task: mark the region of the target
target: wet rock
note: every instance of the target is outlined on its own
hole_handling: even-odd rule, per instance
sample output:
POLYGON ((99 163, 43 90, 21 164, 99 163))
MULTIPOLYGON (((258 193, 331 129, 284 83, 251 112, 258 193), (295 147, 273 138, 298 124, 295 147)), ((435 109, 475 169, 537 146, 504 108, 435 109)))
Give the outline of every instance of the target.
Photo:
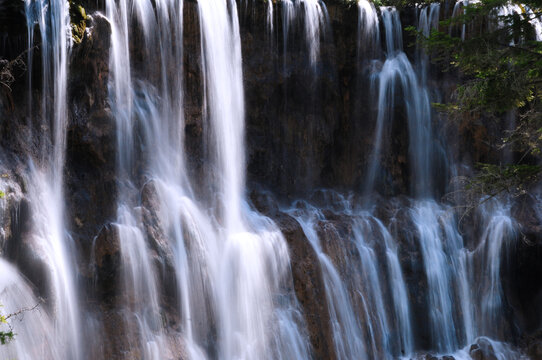
POLYGON ((187 154, 187 160, 188 170, 197 190, 206 185, 204 174, 206 164, 205 160, 204 137, 204 121, 203 117, 204 97, 204 82, 202 69, 201 52, 201 43, 198 6, 195 1, 184 2, 183 22, 183 57, 184 81, 183 93, 185 124, 185 146, 187 154))
POLYGON ((334 345, 325 292, 321 269, 318 258, 312 247, 306 238, 301 227, 297 221, 288 215, 281 213, 275 215, 274 219, 284 235, 290 250, 290 255, 294 288, 297 297, 303 309, 303 313, 305 318, 314 355, 316 359, 335 359, 334 345))
POLYGON ((339 271, 342 279, 347 282, 359 272, 359 267, 356 269, 350 267, 359 265, 359 257, 353 240, 352 227, 347 216, 341 221, 319 221, 317 231, 321 242, 323 251, 327 254, 339 271))
POLYGON ((167 229, 165 229, 161 220, 159 198, 155 182, 151 180, 144 185, 141 194, 141 206, 138 210, 149 247, 153 251, 154 259, 154 263, 159 272, 160 277, 166 297, 165 301, 171 304, 176 303, 177 287, 174 264, 174 257, 170 242, 166 234, 167 229))
POLYGON ((159 257, 164 258, 164 261, 171 261, 172 256, 167 237, 164 232, 160 214, 160 201, 155 182, 151 180, 144 185, 141 194, 141 204, 145 211, 142 211, 143 223, 145 227, 150 247, 157 252, 159 257))
POLYGON ((101 346, 96 352, 97 358, 117 360, 133 360, 143 358, 142 349, 136 345, 140 343, 133 332, 127 327, 126 318, 129 314, 120 310, 115 309, 111 310, 107 309, 103 309, 101 322, 103 325, 102 332, 103 334, 101 346))
POLYGON ((439 360, 439 358, 435 356, 431 355, 427 354, 429 355, 425 355, 423 360, 439 360))
POLYGON ((20 205, 24 198, 21 185, 17 181, 14 173, 4 168, 0 167, 0 255, 4 252, 7 242, 15 236, 14 231, 14 227, 17 227, 18 214, 20 205))
POLYGON ((121 257, 119 231, 115 224, 108 224, 102 228, 95 240, 93 249, 96 281, 96 289, 100 297, 109 304, 119 292, 119 288, 121 272, 121 257))
POLYGON ((539 331, 534 334, 530 336, 526 339, 526 344, 524 347, 526 350, 526 354, 533 360, 542 360, 542 331, 539 331))
POLYGON ((455 360, 455 357, 448 355, 441 356, 430 354, 426 354, 422 355, 420 355, 416 356, 416 358, 410 360, 455 360))
POLYGON ((5 255, 12 261, 17 264, 19 269, 30 281, 37 289, 40 296, 47 300, 51 294, 49 271, 46 259, 42 251, 36 243, 35 235, 33 234, 32 213, 31 203, 25 198, 12 210, 11 227, 12 231, 12 235, 7 242, 5 251, 5 255))
POLYGON ((98 12, 87 17, 88 27, 80 44, 74 46, 70 64, 70 75, 68 87, 69 121, 67 132, 67 143, 65 171, 65 190, 67 205, 67 212, 70 216, 68 224, 75 242, 80 245, 81 259, 88 261, 92 240, 100 230, 103 225, 114 220, 116 213, 116 148, 115 121, 111 113, 108 101, 109 55, 111 27, 107 19, 98 12))
POLYGON ((259 211, 269 216, 275 216, 279 212, 279 208, 276 200, 274 196, 271 192, 265 191, 261 191, 253 190, 250 194, 250 199, 255 208, 259 211))
POLYGON ((399 259, 410 302, 412 327, 414 334, 413 338, 416 340, 416 347, 424 349, 430 349, 432 345, 431 341, 431 331, 429 327, 430 322, 428 311, 428 287, 423 258, 419 243, 419 235, 415 225, 412 220, 408 202, 403 198, 391 200, 389 207, 381 210, 389 219, 389 224, 390 232, 398 245, 398 251, 399 259))
POLYGON ((487 339, 483 338, 479 338, 476 343, 471 345, 469 351, 470 356, 474 360, 499 360, 492 345, 487 339))
POLYGON ((515 320, 527 333, 537 330, 540 325, 540 318, 542 318, 542 284, 540 280, 542 276, 542 232, 542 222, 539 202, 534 196, 526 195, 517 199, 511 210, 512 215, 517 222, 519 228, 518 236, 503 254, 501 276, 506 299, 513 306, 515 320))

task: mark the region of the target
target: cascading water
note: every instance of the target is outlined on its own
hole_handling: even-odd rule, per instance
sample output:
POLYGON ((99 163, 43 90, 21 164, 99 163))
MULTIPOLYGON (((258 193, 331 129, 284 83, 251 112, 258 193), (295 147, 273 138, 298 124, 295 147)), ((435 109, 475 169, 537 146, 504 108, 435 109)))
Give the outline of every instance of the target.
MULTIPOLYGON (((15 358, 23 360, 40 359, 57 359, 61 357, 62 351, 55 338, 56 334, 50 331, 54 327, 53 322, 46 313, 40 309, 36 310, 36 305, 40 306, 40 301, 34 296, 32 288, 18 272, 15 268, 2 259, 0 259, 0 301, 2 305, 2 315, 21 313, 13 319, 9 319, 13 330, 17 337, 17 341, 10 342, 0 354, 0 359, 6 360, 15 358)), ((3 324, 0 331, 7 331, 9 328, 3 324)))
MULTIPOLYGON (((438 3, 433 3, 428 6, 423 7, 420 11, 419 15, 418 26, 418 30, 422 32, 423 36, 428 37, 430 36, 432 30, 438 30, 439 26, 440 4, 438 3)), ((429 62, 429 55, 422 49, 418 49, 418 57, 417 62, 418 70, 418 74, 420 74, 420 81, 423 86, 427 86, 429 62)))
POLYGON ((453 319, 452 312, 451 276, 448 264, 447 254, 444 251, 443 247, 448 239, 444 239, 440 236, 441 230, 441 226, 439 222, 439 215, 440 209, 434 202, 421 202, 412 209, 412 218, 418 233, 421 251, 427 277, 428 287, 428 304, 430 311, 430 315, 432 342, 439 352, 449 353, 458 347, 457 341, 455 337, 455 332, 456 326, 453 319))
POLYGON ((355 203, 340 196, 331 196, 325 203, 331 207, 321 210, 306 202, 298 201, 288 212, 297 219, 318 256, 322 270, 331 321, 336 353, 339 358, 394 358, 411 354, 414 348, 407 291, 397 253, 397 246, 390 233, 379 220, 364 210, 355 210, 355 203), (352 227, 352 236, 349 240, 333 230, 333 235, 345 243, 338 243, 343 246, 352 242, 356 250, 354 256, 341 253, 340 260, 335 252, 331 257, 323 249, 321 236, 319 230, 328 228, 333 225, 325 216, 323 210, 333 212, 333 217, 348 219, 352 227), (334 262, 345 262, 347 269, 339 270, 334 262), (357 274, 344 280, 341 275, 346 273, 357 274), (390 288, 392 292, 390 298, 385 297, 390 288))
POLYGON ((483 294, 475 304, 476 314, 477 333, 498 338, 508 335, 498 332, 504 330, 501 324, 503 311, 505 308, 503 290, 500 278, 502 252, 506 250, 511 242, 516 238, 516 226, 510 215, 509 206, 493 199, 479 210, 484 226, 479 245, 469 254, 469 265, 474 269, 471 273, 473 286, 472 293, 483 294), (477 273, 482 273, 486 275, 478 279, 477 273))
MULTIPOLYGON (((39 46, 41 57, 42 90, 41 119, 31 119, 30 123, 37 123, 35 135, 42 141, 38 158, 30 160, 30 172, 28 192, 33 216, 32 244, 44 265, 47 272, 48 287, 47 302, 55 316, 53 321, 52 336, 56 344, 51 346, 51 351, 64 358, 80 359, 82 350, 79 300, 76 273, 76 261, 74 248, 64 222, 64 166, 66 146, 66 129, 68 120, 67 101, 68 62, 70 48, 68 2, 59 0, 47 2, 27 0, 25 5, 29 46, 34 46, 34 30, 37 24, 41 35, 39 46)), ((29 355, 21 349, 16 356, 21 357, 29 355)), ((28 59, 32 58, 33 51, 29 51, 28 59)), ((28 75, 30 80, 32 74, 31 70, 28 75)))
MULTIPOLYGON (((381 179, 381 172, 380 157, 383 151, 383 140, 388 138, 391 125, 395 116, 394 110, 398 96, 398 91, 401 91, 403 104, 408 122, 409 138, 409 149, 411 173, 412 192, 415 196, 430 197, 432 176, 431 171, 432 155, 434 148, 431 121, 431 109, 428 91, 419 81, 413 67, 402 49, 402 28, 397 10, 391 7, 381 7, 381 13, 385 31, 386 59, 377 77, 378 87, 378 112, 375 133, 375 144, 372 151, 365 188, 366 193, 372 193, 376 181, 381 179)), ((365 16, 363 12, 359 16, 365 16)))
POLYGON ((296 20, 303 19, 304 25, 304 30, 310 62, 313 66, 318 59, 320 52, 320 45, 322 33, 325 32, 326 16, 327 10, 324 3, 319 0, 285 0, 283 3, 283 26, 284 48, 287 49, 287 45, 289 33, 289 29, 296 20))
MULTIPOLYGON (((501 240, 484 249, 486 241, 482 240, 481 249, 471 253, 466 249, 451 210, 431 200, 434 178, 432 167, 438 159, 431 153, 441 150, 433 135, 429 92, 427 88, 428 76, 428 55, 419 49, 417 55, 417 63, 413 66, 402 49, 402 29, 397 11, 389 7, 381 7, 381 14, 385 32, 385 46, 386 60, 376 75, 370 75, 369 80, 376 83, 370 89, 378 92, 378 113, 375 132, 375 141, 364 192, 368 195, 373 192, 376 183, 382 184, 384 179, 379 158, 383 152, 389 151, 385 142, 389 137, 390 125, 397 115, 393 112, 398 98, 402 100, 408 122, 409 138, 409 152, 412 182, 412 193, 416 198, 425 200, 414 200, 408 212, 415 229, 414 237, 418 242, 427 282, 428 319, 430 320, 431 348, 440 353, 451 353, 462 346, 474 342, 478 335, 492 335, 502 339, 504 334, 495 334, 487 327, 481 332, 479 326, 503 311, 499 303, 503 293, 495 269, 500 269, 500 265, 495 263, 500 258, 501 240), (496 274, 491 285, 472 278, 476 266, 487 266, 480 273, 496 274), (471 294, 482 291, 474 284, 480 284, 488 298, 477 306, 471 294), (490 265, 482 265, 486 257, 491 260, 490 265), (484 314, 484 306, 486 315, 481 315, 485 320, 478 318, 474 314, 484 314), (493 312, 488 308, 497 308, 493 312)), ((435 3, 420 9, 418 29, 427 37, 433 28, 438 29, 439 5, 435 3)), ((484 215, 499 223, 486 223, 485 239, 493 231, 498 232, 497 238, 511 238, 505 234, 510 218, 499 217, 501 210, 492 210, 490 215, 484 215)), ((364 40, 376 25, 371 16, 370 6, 359 1, 360 25, 359 37, 364 40)), ((411 354, 416 348, 411 336, 409 340, 403 340, 402 355, 411 354)), ((403 324, 409 324, 408 295, 400 297, 407 306, 404 310, 403 324)), ((398 269, 397 273, 401 275, 401 263, 390 261, 398 269)), ((411 335, 411 328, 402 334, 411 335)), ((362 48, 359 44, 367 43, 359 40, 357 48, 362 48)), ((395 319, 394 324, 400 324, 401 320, 395 319)), ((503 326, 493 323, 494 328, 503 326)), ((396 308, 396 314, 400 314, 401 310, 396 308)), ((363 273, 372 273, 368 268, 363 273)), ((508 352, 503 348, 502 356, 508 352)), ((380 291, 373 289, 373 293, 380 291)))
POLYGON ((117 164, 119 191, 116 228, 122 256, 123 283, 127 297, 125 301, 130 304, 128 314, 122 318, 126 323, 130 339, 138 339, 130 345, 135 348, 141 348, 141 356, 145 359, 162 359, 165 350, 158 299, 156 277, 143 232, 136 221, 133 209, 135 205, 133 198, 134 194, 135 138, 135 117, 139 109, 135 94, 134 78, 132 80, 129 46, 130 42, 129 29, 132 20, 131 16, 133 7, 142 27, 146 41, 150 41, 151 32, 155 26, 153 12, 150 2, 142 1, 131 2, 123 0, 118 2, 106 1, 107 15, 111 22, 111 53, 110 60, 111 76, 109 80, 110 97, 117 127, 117 164))
MULTIPOLYGON (((126 55, 130 40, 125 30, 131 21, 128 3, 108 2, 108 16, 113 19, 111 66, 114 70, 110 86, 117 124, 119 151, 120 198, 118 231, 126 270, 125 283, 139 305, 132 309, 133 317, 138 319, 139 345, 146 349, 146 358, 163 358, 164 330, 152 331, 159 319, 159 304, 153 295, 158 290, 155 270, 149 262, 151 257, 133 206, 133 185, 138 179, 133 178, 135 133, 136 123, 142 123, 144 143, 149 152, 145 186, 156 190, 161 227, 173 251, 185 345, 191 358, 207 358, 206 351, 218 351, 221 358, 260 358, 267 356, 306 358, 309 352, 303 333, 303 325, 296 303, 289 294, 281 294, 284 281, 288 282, 289 261, 283 238, 273 224, 246 209, 244 201, 244 112, 240 44, 236 5, 220 2, 199 4, 202 45, 210 151, 214 170, 210 185, 219 192, 216 218, 210 221, 195 202, 184 169, 182 132, 183 118, 181 78, 171 78, 167 72, 170 67, 181 69, 182 26, 168 21, 182 18, 182 4, 178 7, 158 2, 156 20, 143 10, 136 14, 143 29, 147 56, 151 57, 153 44, 159 44, 162 74, 157 84, 155 79, 135 79, 130 72, 130 60, 126 55), (209 321, 216 322, 219 338, 218 349, 209 349, 209 333, 214 331, 209 321), (171 28, 177 30, 172 37, 167 35, 171 28), (269 326, 276 329, 272 334, 267 330, 269 326), (281 299, 278 304, 272 299, 277 296, 281 299), (201 299, 209 299, 202 304, 201 299)), ((137 9, 148 9, 148 4, 142 0, 133 6, 137 9)))
POLYGON ((377 11, 373 3, 366 0, 359 0, 358 3, 359 18, 358 25, 358 41, 357 45, 358 49, 358 58, 364 56, 367 52, 374 57, 377 55, 380 48, 380 38, 379 19, 377 11))
POLYGON ((319 210, 305 203, 299 203, 297 207, 306 208, 307 210, 300 213, 296 208, 289 211, 302 226, 304 232, 317 254, 321 265, 325 287, 326 296, 328 303, 328 310, 330 314, 332 330, 336 353, 339 359, 350 359, 359 356, 365 357, 367 353, 359 323, 355 315, 353 307, 348 292, 335 267, 327 255, 322 251, 319 238, 315 227, 317 222, 323 219, 323 217, 319 210))
POLYGON ((248 209, 244 201, 244 104, 239 27, 235 1, 219 1, 213 4, 209 2, 198 2, 202 39, 202 54, 206 91, 206 103, 208 107, 208 131, 210 135, 218 194, 217 215, 219 243, 213 264, 218 264, 214 278, 218 300, 219 342, 220 358, 241 358, 245 359, 308 356, 308 350, 297 324, 287 314, 295 310, 295 303, 290 302, 287 295, 280 296, 282 304, 275 303, 272 298, 280 294, 282 283, 288 279, 286 272, 289 267, 288 252, 283 238, 271 221, 263 221, 248 209), (270 327, 275 328, 276 334, 271 334, 266 330, 270 327), (278 318, 282 321, 281 326, 276 327, 278 318), (282 334, 287 328, 288 334, 282 334), (285 324, 284 319, 291 319, 285 324))
MULTIPOLYGON (((539 17, 534 14, 531 8, 528 5, 509 2, 500 7, 496 14, 494 14, 493 22, 488 22, 488 26, 498 27, 503 25, 503 21, 498 18, 517 14, 525 17, 533 27, 535 33, 536 41, 542 41, 542 22, 539 17)), ((452 13, 452 18, 456 18, 460 15, 465 15, 466 13, 465 7, 471 5, 478 4, 479 0, 457 0, 455 3, 452 13)), ((461 26, 461 39, 464 41, 467 34, 467 25, 465 21, 461 26)), ((449 32, 451 35, 454 30, 455 26, 453 23, 449 28, 449 32)), ((513 44, 515 40, 511 40, 513 44)))

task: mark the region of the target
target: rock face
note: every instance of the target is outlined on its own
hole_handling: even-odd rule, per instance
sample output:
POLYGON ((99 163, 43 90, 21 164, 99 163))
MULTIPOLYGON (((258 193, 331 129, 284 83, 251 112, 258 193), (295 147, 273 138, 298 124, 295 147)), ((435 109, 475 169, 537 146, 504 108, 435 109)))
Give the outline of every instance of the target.
POLYGON ((112 116, 108 101, 109 55, 111 28, 107 19, 99 13, 94 13, 87 22, 88 28, 80 44, 74 47, 70 65, 69 98, 70 121, 67 134, 67 156, 65 170, 67 206, 70 217, 70 227, 75 240, 81 244, 83 252, 88 251, 92 240, 103 224, 114 220, 116 212, 116 186, 115 182, 116 150, 115 122, 112 116))
POLYGON ((502 275, 505 281, 505 289, 507 297, 511 302, 514 308, 514 317, 523 328, 530 332, 539 330, 540 322, 542 315, 542 284, 540 280, 542 276, 542 265, 540 261, 542 254, 542 222, 539 199, 529 195, 525 195, 518 200, 512 210, 513 215, 519 224, 519 239, 505 256, 506 264, 502 275))
POLYGON ((470 346, 469 353, 473 360, 497 360, 497 354, 493 346, 490 342, 483 338, 481 338, 474 344, 470 346))
POLYGON ((265 215, 271 217, 279 227, 288 244, 295 292, 298 300, 302 306, 309 334, 310 341, 313 349, 313 356, 317 359, 336 359, 333 338, 321 268, 318 257, 305 235, 300 225, 295 219, 279 210, 274 198, 268 193, 252 192, 252 200, 256 208, 265 215))
POLYGON ((99 297, 108 303, 112 303, 117 293, 117 289, 120 285, 120 267, 121 263, 120 242, 118 228, 112 224, 108 224, 102 228, 95 240, 93 246, 93 264, 95 268, 94 272, 97 279, 97 290, 99 297))
POLYGON ((335 359, 334 345, 328 311, 325 292, 321 270, 317 256, 304 234, 300 226, 297 221, 287 215, 283 214, 275 218, 288 243, 290 250, 295 293, 303 309, 309 333, 310 340, 314 353, 316 359, 335 359))

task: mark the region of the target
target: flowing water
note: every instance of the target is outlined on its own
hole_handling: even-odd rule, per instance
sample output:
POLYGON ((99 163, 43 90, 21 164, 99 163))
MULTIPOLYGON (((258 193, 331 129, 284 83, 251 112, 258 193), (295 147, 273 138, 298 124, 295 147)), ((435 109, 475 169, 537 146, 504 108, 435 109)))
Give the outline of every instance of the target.
MULTIPOLYGON (((45 94, 40 105, 41 118, 28 120, 30 124, 35 124, 34 135, 39 141, 39 153, 36 159, 29 161, 28 195, 32 213, 32 234, 28 240, 44 268, 48 287, 48 294, 44 294, 46 303, 56 315, 49 330, 54 343, 51 347, 52 352, 58 351, 56 356, 80 360, 82 352, 79 295, 76 274, 76 260, 74 247, 65 227, 63 176, 66 144, 67 105, 68 60, 71 44, 69 18, 67 2, 61 1, 44 2, 28 0, 25 4, 29 44, 34 45, 34 28, 38 26, 40 35, 39 43, 41 56, 41 90, 45 94)), ((28 291, 15 274, 9 278, 21 291, 28 291)), ((18 348, 17 357, 27 356, 26 350, 18 348)), ((28 59, 32 58, 33 51, 29 51, 28 59)), ((25 303, 36 299, 24 299, 25 303)), ((44 356, 52 356, 44 350, 44 356)))
POLYGON ((308 55, 311 65, 314 65, 319 58, 321 38, 323 34, 325 34, 327 18, 327 10, 324 2, 317 0, 287 0, 283 2, 283 25, 284 49, 287 49, 290 28, 294 25, 296 21, 302 21, 308 55))
MULTIPOLYGON (((201 175, 191 175, 185 148, 185 132, 183 21, 185 3, 181 0, 105 0, 106 15, 111 25, 109 100, 116 131, 117 212, 109 228, 120 248, 120 282, 111 307, 118 311, 128 347, 140 359, 173 359, 182 354, 191 359, 308 359, 315 356, 304 309, 295 295, 288 241, 273 220, 253 210, 246 197, 245 103, 241 33, 236 0, 197 1, 200 43, 204 164, 201 175)), ((469 359, 470 343, 493 348, 498 359, 520 359, 522 355, 504 342, 512 333, 504 315, 508 308, 501 279, 502 259, 517 238, 517 227, 506 199, 488 200, 475 214, 477 229, 465 234, 460 225, 460 212, 437 199, 438 167, 447 156, 437 132, 431 104, 437 91, 431 86, 430 55, 417 48, 413 60, 404 50, 400 13, 393 7, 377 7, 367 0, 358 2, 357 38, 358 82, 366 84, 374 99, 374 142, 367 158, 364 188, 345 195, 329 190, 316 191, 313 197, 282 206, 282 211, 297 220, 316 258, 324 286, 321 301, 327 305, 333 350, 338 359, 393 359, 414 357, 429 352, 469 359), (408 170, 409 198, 379 199, 377 193, 397 193, 390 182, 389 164, 383 163, 386 153, 404 157, 408 170), (398 155, 390 140, 394 128, 403 126, 408 136, 408 150, 398 155)), ((22 318, 10 321, 18 336, 0 355, 0 359, 87 359, 83 336, 93 336, 97 344, 105 340, 82 318, 92 312, 82 304, 87 291, 78 282, 77 252, 65 223, 63 176, 66 153, 68 62, 70 54, 68 3, 61 0, 25 1, 29 44, 34 44, 34 29, 39 28, 43 100, 40 105, 42 118, 29 120, 35 137, 39 138, 39 155, 28 162, 28 194, 32 215, 32 227, 28 241, 44 271, 47 293, 41 293, 11 264, 0 258, 0 312, 9 313, 41 304, 22 318)), ((315 78, 329 21, 325 3, 317 0, 283 0, 279 6, 270 0, 265 3, 266 32, 281 32, 285 55, 293 41, 305 52, 315 78)), ((439 27, 440 4, 417 8, 417 27, 426 35, 439 27)), ((459 15, 463 3, 457 2, 452 13, 459 15)), ((27 56, 31 73, 33 51, 27 56)), ((284 74, 290 65, 284 55, 284 74)))
MULTIPOLYGON (((22 311, 20 315, 15 316, 13 320, 10 320, 12 331, 17 335, 17 340, 10 343, 4 348, 0 354, 0 359, 11 359, 15 358, 25 360, 35 359, 40 358, 51 359, 59 358, 63 355, 55 337, 57 335, 49 330, 54 328, 53 321, 43 309, 39 308, 40 300, 36 298, 31 287, 12 265, 0 259, 0 272, 2 275, 0 281, 0 300, 2 304, 2 314, 15 314, 22 311)), ((10 329, 4 324, 0 327, 0 331, 9 331, 10 329)))
MULTIPOLYGON (((381 11, 383 24, 385 32, 385 50, 386 58, 379 72, 375 75, 377 84, 378 112, 375 133, 375 141, 366 180, 365 191, 369 195, 374 189, 376 183, 384 183, 386 176, 382 168, 380 158, 386 150, 384 141, 390 138, 391 127, 396 116, 395 109, 397 105, 404 108, 408 125, 411 186, 411 193, 417 197, 426 197, 431 195, 433 178, 431 166, 433 162, 432 156, 435 152, 431 119, 430 97, 427 88, 420 81, 411 63, 403 51, 402 28, 397 10, 392 7, 381 7, 381 11), (401 104, 396 103, 398 98, 402 100, 401 104)), ((366 11, 360 7, 362 17, 366 17, 366 11)))
POLYGON ((244 111, 240 36, 235 2, 218 3, 199 2, 205 85, 206 89, 205 100, 207 107, 208 133, 212 140, 213 167, 217 181, 218 199, 216 219, 218 223, 218 247, 213 263, 217 264, 216 285, 221 358, 254 358, 308 356, 307 351, 298 326, 287 313, 295 311, 295 303, 289 302, 287 293, 280 295, 282 305, 277 303, 272 298, 280 294, 282 283, 288 279, 286 273, 289 267, 288 251, 283 237, 270 220, 264 220, 247 208, 244 198, 244 111), (277 319, 289 322, 276 328, 277 319), (266 330, 270 327, 277 329, 271 334, 266 330), (288 335, 282 334, 283 330, 288 330, 288 335))

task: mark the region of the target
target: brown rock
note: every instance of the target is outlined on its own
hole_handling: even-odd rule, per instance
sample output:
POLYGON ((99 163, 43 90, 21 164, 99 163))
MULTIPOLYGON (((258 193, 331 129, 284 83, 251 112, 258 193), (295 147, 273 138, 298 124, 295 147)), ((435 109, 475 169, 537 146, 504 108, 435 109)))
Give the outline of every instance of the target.
POLYGON ((301 227, 297 221, 288 215, 281 213, 275 219, 286 239, 290 250, 290 255, 294 288, 297 297, 302 307, 307 325, 315 359, 336 359, 336 355, 334 351, 334 345, 323 280, 318 258, 309 242, 306 238, 301 227))

